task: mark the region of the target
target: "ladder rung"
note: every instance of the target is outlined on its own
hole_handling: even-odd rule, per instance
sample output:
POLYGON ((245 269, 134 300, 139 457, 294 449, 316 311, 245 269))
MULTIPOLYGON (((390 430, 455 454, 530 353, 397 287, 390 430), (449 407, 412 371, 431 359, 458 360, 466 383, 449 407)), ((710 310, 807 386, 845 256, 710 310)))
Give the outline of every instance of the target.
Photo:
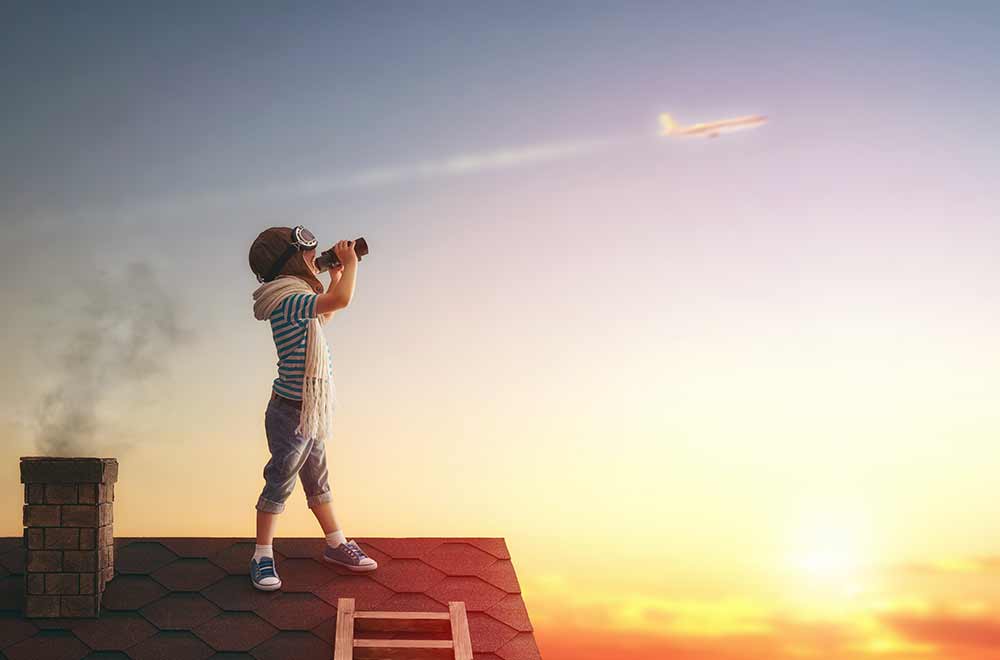
POLYGON ((355 621, 355 629, 357 633, 392 632, 414 633, 419 632, 449 634, 450 630, 449 614, 441 612, 403 612, 381 611, 356 611, 354 615, 355 621))
POLYGON ((407 648, 411 649, 418 648, 453 649, 453 640, 422 640, 400 639, 354 639, 354 648, 407 648))
POLYGON ((437 634, 444 636, 451 637, 451 623, 445 620, 397 619, 365 619, 363 620, 355 620, 355 630, 356 636, 362 637, 366 634, 385 633, 395 633, 412 634, 416 633, 437 634))
POLYGON ((355 611, 354 616, 355 619, 405 619, 428 620, 449 620, 449 612, 409 612, 387 611, 355 611))
POLYGON ((366 639, 355 639, 353 659, 358 660, 382 660, 388 658, 397 658, 401 660, 447 660, 454 657, 453 644, 451 640, 414 640, 396 639, 388 640, 366 639))

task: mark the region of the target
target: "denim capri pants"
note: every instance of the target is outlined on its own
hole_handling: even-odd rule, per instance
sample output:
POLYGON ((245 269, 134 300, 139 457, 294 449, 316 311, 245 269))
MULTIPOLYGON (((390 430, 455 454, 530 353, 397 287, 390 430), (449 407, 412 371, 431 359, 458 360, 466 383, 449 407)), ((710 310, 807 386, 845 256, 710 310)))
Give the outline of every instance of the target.
POLYGON ((295 430, 299 422, 301 411, 275 399, 276 394, 272 394, 265 415, 265 427, 268 445, 271 457, 263 469, 265 484, 256 505, 256 510, 280 514, 284 509, 286 500, 292 492, 297 478, 301 479, 309 507, 332 501, 326 461, 325 442, 306 439, 295 430))

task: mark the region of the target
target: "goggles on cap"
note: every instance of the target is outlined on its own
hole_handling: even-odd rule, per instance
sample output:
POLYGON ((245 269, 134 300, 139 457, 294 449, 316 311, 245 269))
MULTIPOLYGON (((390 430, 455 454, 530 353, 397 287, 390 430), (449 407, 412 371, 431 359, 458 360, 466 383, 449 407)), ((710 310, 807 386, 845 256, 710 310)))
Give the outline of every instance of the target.
POLYGON ((317 246, 317 240, 313 233, 302 225, 298 225, 292 229, 289 245, 281 256, 276 261, 266 276, 257 276, 259 282, 271 282, 281 270, 293 254, 297 252, 310 250, 317 246))

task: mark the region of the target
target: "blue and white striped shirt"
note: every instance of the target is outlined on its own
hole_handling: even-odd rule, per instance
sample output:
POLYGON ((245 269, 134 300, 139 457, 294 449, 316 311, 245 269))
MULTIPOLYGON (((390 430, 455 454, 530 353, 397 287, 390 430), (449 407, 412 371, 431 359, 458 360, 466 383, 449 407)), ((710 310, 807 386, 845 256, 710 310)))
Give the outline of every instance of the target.
MULTIPOLYGON (((301 401, 307 337, 307 327, 310 320, 319 316, 316 310, 317 294, 295 293, 285 297, 269 317, 278 357, 278 376, 273 382, 272 390, 279 395, 291 399, 301 401)), ((319 334, 325 350, 329 356, 329 348, 324 334, 319 334)), ((332 360, 330 360, 329 376, 332 383, 332 360)))

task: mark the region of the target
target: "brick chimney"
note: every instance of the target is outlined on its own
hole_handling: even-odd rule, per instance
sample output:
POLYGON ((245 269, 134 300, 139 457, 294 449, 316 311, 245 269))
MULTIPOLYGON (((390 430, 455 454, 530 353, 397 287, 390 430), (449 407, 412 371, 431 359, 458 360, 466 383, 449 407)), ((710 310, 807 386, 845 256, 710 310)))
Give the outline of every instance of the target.
POLYGON ((105 585, 114 576, 113 514, 114 484, 117 480, 118 464, 114 458, 73 458, 21 457, 21 482, 25 484, 24 533, 27 558, 25 569, 25 617, 95 617, 99 615, 101 598, 105 585))

